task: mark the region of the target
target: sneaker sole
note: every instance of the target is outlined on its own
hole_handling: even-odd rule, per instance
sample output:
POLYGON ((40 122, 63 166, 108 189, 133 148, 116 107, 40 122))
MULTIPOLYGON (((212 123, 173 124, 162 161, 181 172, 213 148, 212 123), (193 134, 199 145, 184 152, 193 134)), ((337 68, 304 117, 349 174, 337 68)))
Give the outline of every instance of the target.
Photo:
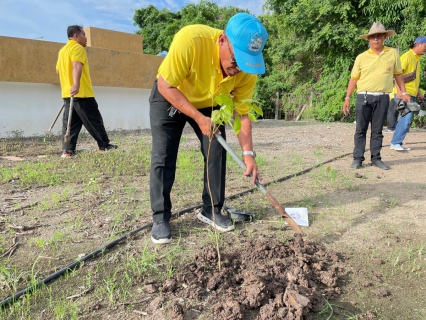
POLYGON ((212 226, 216 229, 220 231, 225 232, 231 231, 235 229, 235 227, 236 226, 232 225, 226 228, 224 228, 216 224, 212 221, 206 217, 201 214, 201 212, 199 212, 197 216, 198 219, 203 222, 212 226))
POLYGON ((173 239, 171 238, 164 238, 156 239, 152 236, 151 235, 151 239, 153 243, 158 244, 164 244, 171 243, 173 239))
POLYGON ((401 148, 390 147, 391 150, 400 151, 409 151, 406 149, 402 149, 404 148, 399 149, 401 148))

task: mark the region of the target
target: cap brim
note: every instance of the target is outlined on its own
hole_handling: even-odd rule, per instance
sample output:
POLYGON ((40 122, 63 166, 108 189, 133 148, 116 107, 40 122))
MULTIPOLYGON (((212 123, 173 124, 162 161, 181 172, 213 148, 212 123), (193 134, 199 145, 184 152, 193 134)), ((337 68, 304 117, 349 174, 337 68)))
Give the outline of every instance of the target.
POLYGON ((265 72, 265 66, 264 59, 262 53, 256 55, 252 55, 244 52, 238 49, 237 47, 233 46, 234 51, 234 55, 239 69, 244 72, 250 74, 264 74, 265 72))

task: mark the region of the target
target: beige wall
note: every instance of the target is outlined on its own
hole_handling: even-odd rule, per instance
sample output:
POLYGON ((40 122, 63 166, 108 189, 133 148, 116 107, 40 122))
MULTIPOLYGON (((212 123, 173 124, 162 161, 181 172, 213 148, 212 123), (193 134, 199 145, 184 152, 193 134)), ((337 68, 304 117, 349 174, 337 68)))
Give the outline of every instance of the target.
MULTIPOLYGON (((90 38, 90 48, 88 39, 87 49, 92 81, 94 86, 100 86, 130 88, 151 88, 159 66, 163 58, 142 53, 142 36, 97 28, 89 27, 84 29, 90 38)), ((0 36, 0 82, 21 82, 55 84, 59 83, 58 77, 55 73, 55 69, 58 51, 65 43, 58 43, 0 36)))
POLYGON ((84 28, 86 34, 87 40, 87 46, 101 48, 139 53, 143 53, 143 43, 142 36, 135 34, 131 34, 110 30, 103 29, 92 27, 84 28))
POLYGON ((57 43, 8 37, 0 36, 0 81, 9 82, 51 83, 49 84, 59 83, 58 77, 55 73, 55 68, 58 51, 64 44, 57 43))
MULTIPOLYGON (((89 27, 84 29, 91 43, 87 48, 91 76, 94 87, 95 96, 108 131, 117 129, 128 130, 149 128, 149 94, 159 66, 164 58, 142 53, 142 36, 89 27)), ((9 137, 18 134, 23 136, 44 135, 44 131, 49 128, 60 107, 63 103, 58 77, 55 72, 58 51, 63 47, 65 43, 58 43, 0 36, 0 137, 9 137)), ((61 117, 57 122, 53 132, 59 134, 62 123, 61 117)))

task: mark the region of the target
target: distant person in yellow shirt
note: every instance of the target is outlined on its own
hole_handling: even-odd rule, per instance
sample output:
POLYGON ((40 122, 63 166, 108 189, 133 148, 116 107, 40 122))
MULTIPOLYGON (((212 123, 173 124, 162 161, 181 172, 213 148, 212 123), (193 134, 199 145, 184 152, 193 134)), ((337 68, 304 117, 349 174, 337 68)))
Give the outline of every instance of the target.
POLYGON ((97 142, 100 152, 118 148, 116 145, 111 144, 105 129, 102 117, 99 111, 97 102, 94 97, 90 75, 87 54, 84 48, 87 44, 87 40, 85 32, 81 26, 75 25, 67 27, 68 43, 59 51, 58 60, 56 66, 56 72, 59 76, 65 108, 64 107, 62 134, 63 138, 67 130, 70 102, 70 97, 74 96, 73 110, 71 118, 70 137, 70 145, 65 145, 63 139, 62 145, 63 152, 61 158, 69 158, 75 153, 78 136, 83 125, 97 142))
POLYGON ((392 91, 394 78, 401 90, 399 97, 406 101, 410 101, 410 98, 405 89, 402 73, 402 69, 398 51, 383 45, 386 38, 395 34, 394 30, 386 30, 384 26, 379 22, 375 22, 370 29, 368 34, 361 35, 360 38, 368 40, 370 48, 366 51, 357 56, 351 73, 351 77, 349 81, 345 101, 342 108, 345 115, 349 115, 350 97, 357 86, 356 108, 355 106, 356 120, 356 131, 354 137, 354 142, 353 161, 350 168, 358 169, 362 167, 362 163, 365 159, 366 133, 369 125, 371 122, 371 136, 370 141, 371 163, 372 165, 384 170, 388 170, 389 166, 382 161, 380 153, 382 146, 383 137, 382 130, 389 106, 389 95, 392 91))
MULTIPOLYGON (((412 48, 401 56, 401 64, 403 71, 405 86, 407 92, 413 102, 417 102, 417 100, 423 101, 424 97, 419 88, 420 84, 421 65, 420 64, 420 56, 426 53, 426 36, 419 36, 410 47, 412 48)), ((410 112, 400 118, 399 116, 391 142, 390 149, 401 151, 408 151, 410 148, 403 146, 403 142, 410 128, 414 113, 410 112)), ((402 91, 396 84, 393 91, 397 98, 402 91)))
MULTIPOLYGON (((229 20, 224 31, 203 25, 192 25, 182 28, 175 36, 168 52, 159 69, 150 97, 150 120, 152 136, 152 144, 150 182, 150 196, 153 213, 152 242, 157 243, 170 243, 172 239, 169 222, 172 208, 170 193, 175 179, 176 163, 182 131, 187 122, 191 125, 200 142, 203 156, 206 162, 212 125, 211 118, 212 111, 221 108, 212 101, 212 97, 222 93, 231 95, 235 103, 247 99, 251 99, 258 74, 264 74, 265 68, 262 52, 268 36, 266 29, 258 19, 248 13, 238 13, 229 20)), ((234 229, 232 221, 220 213, 224 205, 226 162, 226 152, 218 141, 214 139, 209 152, 209 186, 215 203, 211 203, 207 181, 207 170, 206 165, 204 171, 203 207, 197 218, 206 224, 215 225, 219 231, 230 231, 234 229), (213 211, 215 215, 215 223, 213 223, 213 211)), ((251 119, 247 116, 248 108, 246 104, 240 104, 236 110, 241 116, 242 127, 238 137, 243 153, 243 159, 247 168, 243 175, 259 178, 253 148, 251 119)), ((225 139, 225 129, 222 125, 218 130, 225 139)))

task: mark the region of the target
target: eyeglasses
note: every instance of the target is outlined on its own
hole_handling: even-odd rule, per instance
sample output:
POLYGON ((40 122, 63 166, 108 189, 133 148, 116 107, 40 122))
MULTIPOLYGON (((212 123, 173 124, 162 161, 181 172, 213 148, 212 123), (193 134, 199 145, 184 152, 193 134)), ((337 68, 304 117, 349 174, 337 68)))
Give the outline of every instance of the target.
POLYGON ((235 57, 231 51, 230 48, 229 44, 229 40, 227 38, 227 44, 230 55, 231 60, 231 64, 235 66, 236 67, 238 67, 238 65, 235 59, 235 57))
POLYGON ((368 36, 368 39, 378 39, 382 38, 385 34, 375 34, 368 36))

